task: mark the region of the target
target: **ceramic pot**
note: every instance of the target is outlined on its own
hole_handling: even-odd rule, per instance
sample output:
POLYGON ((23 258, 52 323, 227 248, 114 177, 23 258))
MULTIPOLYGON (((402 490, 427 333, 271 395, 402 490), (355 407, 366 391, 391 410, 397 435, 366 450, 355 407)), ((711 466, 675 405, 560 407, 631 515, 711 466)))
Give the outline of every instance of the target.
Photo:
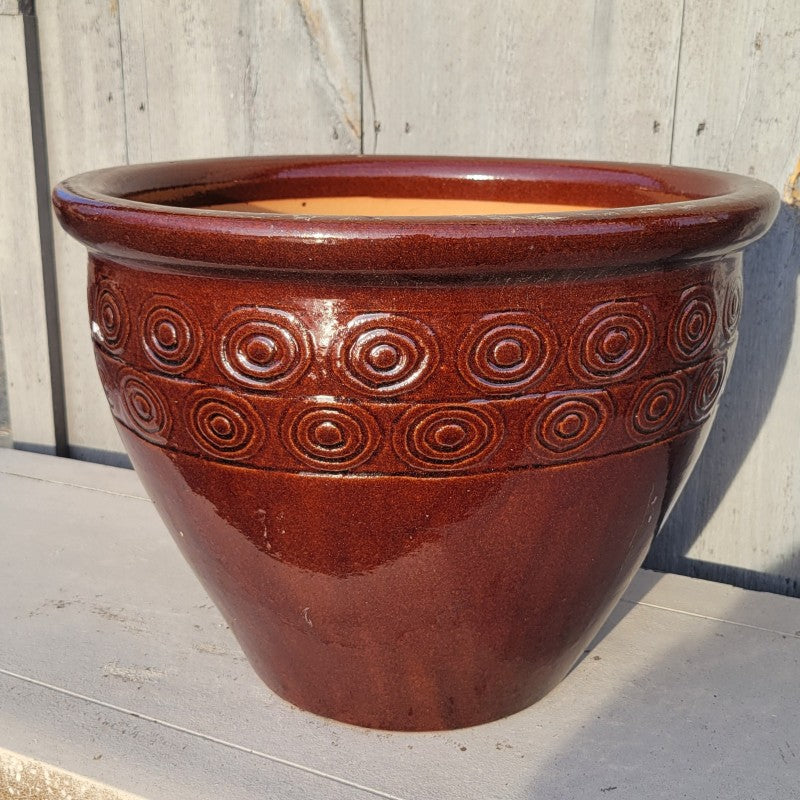
POLYGON ((756 180, 713 172, 654 166, 482 159, 299 157, 216 160, 126 167, 83 174, 57 186, 53 199, 62 225, 89 248, 89 298, 98 370, 124 445, 173 537, 226 619, 256 671, 275 692, 306 710, 363 726, 413 730, 465 727, 517 712, 552 689, 575 663, 633 576, 701 450, 730 366, 742 300, 741 249, 766 232, 778 209, 777 193, 756 180))

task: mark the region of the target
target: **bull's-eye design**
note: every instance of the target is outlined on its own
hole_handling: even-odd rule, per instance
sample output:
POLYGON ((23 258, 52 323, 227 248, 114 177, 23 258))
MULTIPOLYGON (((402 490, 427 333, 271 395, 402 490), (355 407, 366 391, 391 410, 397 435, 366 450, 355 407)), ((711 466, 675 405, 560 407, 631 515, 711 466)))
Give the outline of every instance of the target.
POLYGON ((558 339, 549 323, 540 317, 527 311, 487 314, 471 326, 459 347, 458 362, 461 375, 473 387, 489 394, 511 394, 531 390, 544 379, 554 363, 558 348, 558 339))
POLYGON ((186 419, 189 433, 198 446, 209 455, 225 459, 239 460, 246 459, 261 448, 265 438, 265 427, 259 415, 247 400, 230 391, 210 389, 201 389, 187 398, 186 419))
POLYGON ((675 358, 681 362, 691 362, 700 358, 711 344, 716 323, 717 315, 714 293, 710 287, 703 285, 691 287, 684 291, 677 309, 672 319, 668 344, 675 358))
POLYGON ((224 374, 236 383, 246 387, 268 391, 278 391, 296 383, 307 369, 312 359, 311 339, 307 330, 293 314, 277 309, 265 307, 240 307, 230 313, 221 321, 219 329, 223 331, 217 352, 218 363, 224 374))
POLYGON ((386 313, 370 313, 358 316, 347 324, 333 346, 333 370, 345 386, 360 393, 387 397, 403 394, 420 386, 439 365, 439 348, 435 334, 424 323, 412 317, 386 313))
POLYGON ((172 374, 180 374, 189 370, 198 359, 203 341, 203 335, 194 315, 186 305, 175 298, 164 296, 155 296, 145 309, 142 330, 143 345, 146 355, 157 369, 172 374))

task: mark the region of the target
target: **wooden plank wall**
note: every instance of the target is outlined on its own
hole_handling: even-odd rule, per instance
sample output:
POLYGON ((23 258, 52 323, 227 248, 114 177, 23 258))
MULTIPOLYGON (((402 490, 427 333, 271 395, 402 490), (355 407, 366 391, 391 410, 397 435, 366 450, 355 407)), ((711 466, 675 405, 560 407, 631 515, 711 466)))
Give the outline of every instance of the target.
POLYGON ((14 440, 45 452, 55 452, 56 438, 48 342, 48 330, 38 218, 38 209, 26 51, 26 18, 16 0, 1 0, 0 5, 0 160, 0 176, 3 188, 0 192, 0 321, 7 379, 6 384, 14 440))
POLYGON ((364 2, 369 69, 365 83, 365 148, 367 152, 496 154, 636 160, 663 162, 669 161, 681 27, 681 3, 670 0, 577 1, 545 0, 500 0, 493 3, 414 0, 398 3, 364 2))
POLYGON ((800 330, 798 311, 800 254, 800 186, 788 185, 797 179, 800 152, 800 4, 796 0, 686 0, 672 153, 674 163, 714 168, 753 175, 774 184, 791 203, 785 203, 775 226, 746 256, 744 305, 736 355, 718 417, 697 469, 678 506, 650 556, 649 564, 756 588, 800 595, 800 330))
MULTIPOLYGON (((203 0, 38 0, 36 4, 49 182, 83 170, 120 163, 211 155, 292 152, 445 153, 595 158, 665 162, 727 169, 764 178, 788 198, 774 231, 748 255, 745 306, 738 352, 719 417, 700 465, 649 558, 650 566, 800 595, 800 414, 800 335, 796 326, 800 235, 800 213, 787 186, 800 158, 800 9, 796 0, 502 0, 229 0, 224 4, 203 0)), ((25 279, 3 264, 0 286, 9 377, 36 406, 11 398, 13 434, 25 431, 25 417, 39 419, 42 430, 24 436, 47 443, 48 367, 41 338, 43 310, 36 274, 39 258, 34 189, 24 199, 0 206, 0 251, 26 264, 25 279), (11 294, 23 286, 31 339, 5 318, 11 294), (32 359, 43 375, 29 374, 32 359)), ((83 250, 56 229, 55 246, 65 407, 71 455, 108 461, 119 457, 120 446, 95 375, 88 339, 83 250)), ((24 110, 4 111, 24 92, 25 70, 11 66, 4 46, 0 76, 0 107, 19 131, 0 152, 0 170, 22 188, 32 186, 30 143, 23 135, 31 117, 24 110)), ((2 36, 24 56, 22 35, 0 17, 2 36)), ((0 0, 13 18, 18 4, 0 0)))

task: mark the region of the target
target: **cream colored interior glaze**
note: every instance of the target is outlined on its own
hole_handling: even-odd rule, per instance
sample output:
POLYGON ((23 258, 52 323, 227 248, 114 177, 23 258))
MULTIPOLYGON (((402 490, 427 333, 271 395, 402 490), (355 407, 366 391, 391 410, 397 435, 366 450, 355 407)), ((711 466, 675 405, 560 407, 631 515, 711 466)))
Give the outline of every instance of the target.
POLYGON ((297 215, 394 217, 439 216, 466 216, 556 213, 596 209, 598 207, 543 203, 527 203, 457 199, 351 196, 332 196, 328 197, 279 198, 201 207, 212 210, 247 211, 261 213, 275 213, 297 215))

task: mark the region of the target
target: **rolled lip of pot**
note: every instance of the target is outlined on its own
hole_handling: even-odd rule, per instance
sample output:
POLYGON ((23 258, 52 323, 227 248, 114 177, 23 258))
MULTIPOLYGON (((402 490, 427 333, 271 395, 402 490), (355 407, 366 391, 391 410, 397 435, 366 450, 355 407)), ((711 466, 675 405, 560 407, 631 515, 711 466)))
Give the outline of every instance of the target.
POLYGON ((125 166, 84 173, 57 184, 52 199, 62 227, 96 253, 165 270, 188 273, 244 270, 311 273, 368 274, 378 277, 460 275, 465 276, 530 275, 547 270, 654 268, 667 261, 701 259, 737 251, 767 232, 778 211, 779 194, 765 182, 727 173, 669 166, 574 161, 400 156, 296 156, 209 159, 125 166), (388 217, 297 215, 197 207, 275 198, 346 195, 529 202, 600 207, 595 209, 528 214, 496 214, 480 216, 388 217))

